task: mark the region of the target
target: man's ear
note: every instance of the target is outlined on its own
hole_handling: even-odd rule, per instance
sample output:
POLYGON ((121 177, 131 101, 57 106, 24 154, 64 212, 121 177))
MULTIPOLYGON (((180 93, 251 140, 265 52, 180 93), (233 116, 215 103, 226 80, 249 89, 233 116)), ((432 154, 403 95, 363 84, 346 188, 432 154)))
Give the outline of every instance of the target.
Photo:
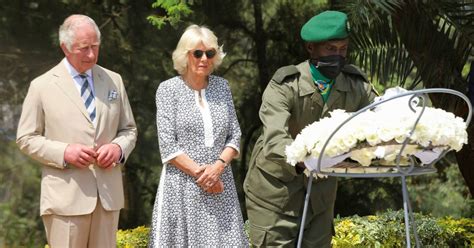
POLYGON ((63 43, 61 43, 60 46, 64 54, 67 56, 70 52, 67 48, 65 44, 63 43))
POLYGON ((312 53, 312 52, 314 48, 312 43, 307 42, 306 44, 305 42, 305 47, 308 52, 311 53, 312 53))

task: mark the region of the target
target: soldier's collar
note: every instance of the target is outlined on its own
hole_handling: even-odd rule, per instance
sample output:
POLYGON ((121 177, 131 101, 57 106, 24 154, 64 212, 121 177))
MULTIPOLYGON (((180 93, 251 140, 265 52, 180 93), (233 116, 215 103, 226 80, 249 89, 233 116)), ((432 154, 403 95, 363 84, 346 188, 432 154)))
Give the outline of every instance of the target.
MULTIPOLYGON (((310 67, 310 63, 308 59, 306 62, 300 63, 297 67, 301 74, 300 77, 299 92, 299 96, 303 96, 311 94, 315 94, 313 93, 318 90, 317 86, 313 83, 313 78, 311 74, 310 67)), ((347 83, 336 83, 339 81, 345 81, 345 79, 346 75, 345 75, 341 72, 336 79, 335 82, 332 87, 332 90, 342 91, 346 92, 351 90, 349 84, 347 83)))
POLYGON ((306 62, 300 63, 297 67, 301 74, 300 76, 299 91, 299 96, 303 96, 311 94, 318 90, 314 83, 313 84, 313 79, 310 70, 310 64, 308 59, 306 62))

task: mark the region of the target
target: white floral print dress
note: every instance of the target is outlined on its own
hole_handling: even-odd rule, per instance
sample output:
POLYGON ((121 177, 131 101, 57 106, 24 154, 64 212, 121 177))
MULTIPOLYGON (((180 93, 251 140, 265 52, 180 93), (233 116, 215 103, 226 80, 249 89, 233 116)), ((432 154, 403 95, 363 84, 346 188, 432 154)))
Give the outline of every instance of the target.
POLYGON ((180 76, 175 77, 161 83, 158 88, 156 95, 158 139, 163 166, 153 212, 152 225, 150 233, 149 247, 248 247, 248 241, 243 228, 243 221, 231 168, 227 166, 221 176, 224 186, 224 191, 219 194, 208 194, 195 183, 195 179, 180 170, 168 162, 180 154, 184 153, 199 164, 213 164, 219 157, 223 149, 228 146, 232 147, 239 151, 241 131, 238 123, 228 82, 223 78, 211 75, 207 87, 201 91, 203 105, 199 104, 199 92, 188 87, 180 76))

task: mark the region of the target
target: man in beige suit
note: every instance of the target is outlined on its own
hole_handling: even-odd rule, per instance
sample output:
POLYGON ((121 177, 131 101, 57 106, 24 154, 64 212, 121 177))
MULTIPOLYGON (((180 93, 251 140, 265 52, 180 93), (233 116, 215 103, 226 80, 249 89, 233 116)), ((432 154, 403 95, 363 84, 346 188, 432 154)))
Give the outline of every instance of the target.
POLYGON ((66 19, 59 29, 60 46, 66 56, 58 65, 32 81, 25 99, 17 133, 17 144, 23 152, 42 163, 41 195, 40 210, 50 247, 115 247, 116 234, 120 210, 124 205, 124 198, 121 168, 135 146, 137 131, 129 101, 120 75, 97 65, 100 42, 100 32, 93 19, 82 15, 72 15, 66 19))

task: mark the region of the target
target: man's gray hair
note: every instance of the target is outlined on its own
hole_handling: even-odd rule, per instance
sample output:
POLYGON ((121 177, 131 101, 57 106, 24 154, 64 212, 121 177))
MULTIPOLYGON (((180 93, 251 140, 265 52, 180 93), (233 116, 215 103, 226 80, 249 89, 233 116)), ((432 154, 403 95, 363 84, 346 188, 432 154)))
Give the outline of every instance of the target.
POLYGON ((64 44, 69 51, 70 51, 74 41, 76 28, 84 24, 89 24, 94 27, 99 41, 100 43, 101 35, 100 31, 97 25, 93 19, 85 15, 76 14, 70 16, 65 19, 63 23, 59 28, 59 40, 60 44, 64 44))

